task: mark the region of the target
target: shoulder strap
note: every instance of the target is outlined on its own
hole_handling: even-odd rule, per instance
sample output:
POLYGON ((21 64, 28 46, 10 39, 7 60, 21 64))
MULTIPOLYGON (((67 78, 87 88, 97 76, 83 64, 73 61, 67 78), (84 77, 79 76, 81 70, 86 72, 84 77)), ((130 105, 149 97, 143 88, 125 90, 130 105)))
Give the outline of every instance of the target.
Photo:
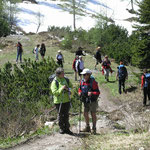
POLYGON ((90 87, 92 90, 93 86, 93 82, 95 79, 94 78, 90 78, 90 87))
POLYGON ((55 83, 57 87, 57 90, 59 88, 59 84, 55 76, 54 81, 55 79, 55 83))
POLYGON ((69 87, 69 79, 66 77, 64 77, 68 85, 69 87))

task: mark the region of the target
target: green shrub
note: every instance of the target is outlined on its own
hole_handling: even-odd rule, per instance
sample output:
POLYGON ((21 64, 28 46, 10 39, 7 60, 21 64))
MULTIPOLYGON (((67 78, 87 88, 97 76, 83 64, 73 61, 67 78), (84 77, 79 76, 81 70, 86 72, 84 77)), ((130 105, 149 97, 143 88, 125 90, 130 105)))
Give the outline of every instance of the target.
POLYGON ((0 92, 1 96, 0 101, 0 137, 6 138, 7 137, 15 137, 23 134, 28 133, 32 130, 36 130, 38 125, 37 125, 35 121, 38 117, 43 111, 46 107, 50 108, 53 104, 49 97, 50 97, 48 78, 51 74, 53 74, 57 66, 54 61, 53 59, 48 59, 41 62, 31 62, 30 59, 29 60, 25 60, 25 63, 20 65, 21 66, 15 65, 17 64, 13 65, 12 64, 8 62, 3 69, 0 70, 0 86, 1 84, 0 92))
POLYGON ((71 49, 72 47, 72 39, 73 41, 72 36, 68 35, 66 36, 65 37, 63 41, 61 41, 61 48, 66 49, 71 49))

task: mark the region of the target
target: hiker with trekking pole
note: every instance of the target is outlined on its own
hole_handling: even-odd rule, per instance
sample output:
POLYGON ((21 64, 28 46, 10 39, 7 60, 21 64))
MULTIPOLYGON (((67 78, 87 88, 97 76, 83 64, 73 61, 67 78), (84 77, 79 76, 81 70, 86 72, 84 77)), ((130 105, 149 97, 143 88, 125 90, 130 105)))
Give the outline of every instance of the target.
POLYGON ((64 76, 64 72, 63 68, 57 68, 56 71, 56 76, 53 80, 51 84, 51 90, 53 95, 54 103, 56 107, 58 114, 58 122, 60 130, 59 133, 62 134, 68 134, 72 135, 73 133, 70 131, 69 126, 70 128, 69 119, 69 111, 71 106, 70 99, 70 94, 72 86, 72 84, 69 79, 64 76))
MULTIPOLYGON (((80 86, 78 90, 78 94, 82 103, 80 105, 80 114, 81 112, 81 105, 83 102, 84 106, 84 116, 86 124, 86 127, 80 132, 91 132, 90 124, 89 119, 89 112, 91 113, 92 119, 92 133, 95 134, 96 134, 96 119, 97 121, 96 114, 96 110, 98 106, 98 102, 97 100, 99 96, 100 92, 99 89, 98 84, 95 80, 93 76, 90 75, 92 74, 91 70, 87 69, 84 69, 81 73, 83 76, 83 80, 80 81, 80 86)), ((81 126, 81 122, 79 122, 79 129, 80 131, 81 126)), ((80 115, 79 121, 80 121, 81 117, 80 115)))

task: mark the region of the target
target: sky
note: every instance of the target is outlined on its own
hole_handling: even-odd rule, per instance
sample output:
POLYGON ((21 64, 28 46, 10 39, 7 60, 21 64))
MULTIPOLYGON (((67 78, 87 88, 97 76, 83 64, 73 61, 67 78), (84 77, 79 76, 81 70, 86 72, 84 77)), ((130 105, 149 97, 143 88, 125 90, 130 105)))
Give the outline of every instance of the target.
MULTIPOLYGON (((35 4, 28 3, 28 5, 26 2, 18 4, 18 8, 21 10, 17 15, 18 20, 18 24, 22 29, 28 33, 29 32, 36 32, 38 24, 38 19, 37 15, 39 11, 41 15, 42 24, 40 28, 39 27, 39 32, 42 31, 47 31, 48 26, 60 26, 58 27, 67 26, 71 26, 71 28, 73 23, 73 19, 72 15, 67 12, 62 11, 58 5, 57 4, 62 2, 58 1, 42 0, 38 0, 36 1, 40 4, 39 5, 35 4)), ((94 12, 102 13, 112 18, 115 22, 115 24, 127 29, 130 35, 132 31, 133 30, 132 26, 133 25, 129 22, 123 20, 129 18, 132 16, 126 9, 126 8, 131 9, 131 5, 128 0, 120 1, 122 0, 90 0, 87 5, 87 11, 91 13, 96 13, 94 12)), ((79 17, 76 22, 76 24, 77 28, 83 27, 81 28, 88 30, 96 25, 96 20, 88 16, 84 17, 79 17)))

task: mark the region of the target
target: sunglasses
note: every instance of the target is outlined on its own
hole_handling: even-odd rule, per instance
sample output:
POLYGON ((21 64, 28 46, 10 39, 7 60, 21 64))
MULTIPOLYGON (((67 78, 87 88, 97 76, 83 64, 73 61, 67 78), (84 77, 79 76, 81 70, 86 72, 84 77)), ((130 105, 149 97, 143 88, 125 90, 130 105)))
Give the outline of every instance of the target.
POLYGON ((89 75, 87 74, 83 74, 83 76, 89 75))

